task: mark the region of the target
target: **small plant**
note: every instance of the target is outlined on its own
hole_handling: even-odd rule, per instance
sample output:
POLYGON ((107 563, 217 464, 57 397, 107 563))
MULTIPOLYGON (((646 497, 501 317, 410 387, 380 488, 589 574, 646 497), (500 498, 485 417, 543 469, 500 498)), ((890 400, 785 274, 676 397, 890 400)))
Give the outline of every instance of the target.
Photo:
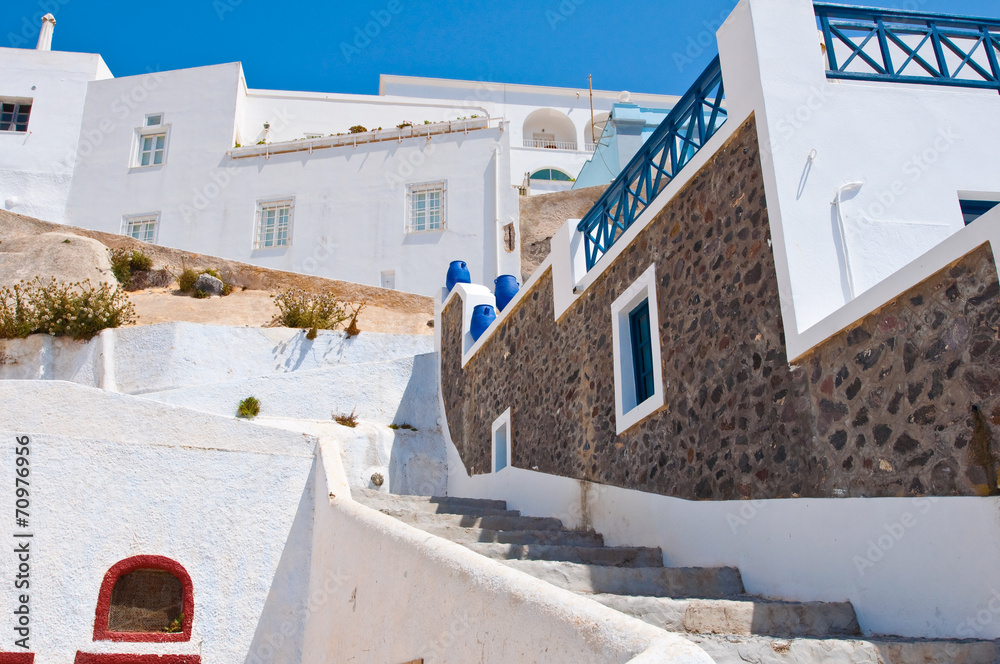
POLYGON ((345 306, 329 293, 314 294, 295 289, 290 289, 274 297, 275 303, 280 310, 271 323, 286 327, 307 329, 335 329, 349 317, 345 306))
POLYGON ((357 324, 358 317, 366 305, 366 303, 362 303, 353 309, 350 323, 345 331, 348 337, 357 336, 361 331, 357 324))
POLYGON ((382 474, 378 472, 374 472, 371 476, 370 480, 373 485, 377 487, 381 487, 384 483, 384 478, 382 474))
POLYGON ((348 427, 353 428, 357 426, 358 420, 353 408, 352 411, 349 415, 339 414, 341 415, 334 415, 334 420, 339 424, 348 427))
POLYGON ((405 121, 401 123, 397 125, 396 125, 398 129, 409 128, 410 128, 414 125, 411 122, 405 121))
POLYGON ((62 243, 69 244, 72 242, 68 239, 64 239, 62 242, 62 243))
POLYGON ((356 125, 349 128, 349 133, 354 134, 363 133, 369 131, 364 126, 360 125, 356 125))
POLYGON ((32 333, 40 332, 56 336, 68 336, 76 340, 88 340, 102 330, 134 323, 136 319, 134 308, 123 291, 108 284, 93 287, 89 281, 68 284, 56 282, 54 278, 48 284, 37 278, 31 283, 22 282, 11 288, 0 289, 0 338, 23 338, 32 333))
POLYGON ((177 277, 178 287, 182 293, 189 293, 194 290, 194 286, 200 273, 190 268, 184 268, 181 274, 177 277))
POLYGON ((306 335, 306 339, 311 340, 315 340, 318 335, 318 328, 313 327, 308 330, 306 335))
POLYGON ((236 142, 234 145, 234 149, 237 149, 243 147, 239 142, 236 142))
POLYGON ((173 620, 170 624, 164 631, 167 633, 177 633, 182 630, 184 617, 183 611, 178 617, 173 620))
POLYGON ((266 142, 265 140, 261 140, 257 142, 256 145, 262 145, 266 144, 266 142))
POLYGON ((142 251, 123 248, 109 249, 109 257, 113 273, 117 281, 125 287, 129 286, 133 273, 150 270, 153 265, 152 259, 142 251))
POLYGON ((431 124, 431 121, 427 120, 424 120, 423 123, 424 125, 428 125, 431 124))
POLYGON ((398 424, 394 423, 389 425, 388 425, 390 429, 395 430, 402 430, 419 431, 416 427, 406 423, 398 424))
POLYGON ((0 338, 9 339, 25 338, 34 331, 37 318, 36 304, 31 297, 26 285, 23 281, 10 288, 0 288, 0 338))
POLYGON ((196 288, 192 291, 191 296, 196 299, 208 299, 211 295, 206 291, 202 290, 198 288, 196 288))
POLYGON ((249 396, 238 403, 237 413, 237 417, 251 419, 257 416, 260 411, 260 403, 258 399, 253 396, 249 396))

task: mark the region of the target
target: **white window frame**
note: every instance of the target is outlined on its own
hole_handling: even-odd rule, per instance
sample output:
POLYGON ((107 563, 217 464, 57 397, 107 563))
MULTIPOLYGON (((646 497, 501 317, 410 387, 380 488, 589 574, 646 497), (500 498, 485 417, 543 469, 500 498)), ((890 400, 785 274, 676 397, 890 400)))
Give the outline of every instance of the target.
POLYGON ((444 179, 438 181, 409 184, 406 191, 406 234, 438 232, 443 231, 447 228, 447 183, 444 179), (414 218, 414 206, 416 202, 415 195, 431 191, 440 191, 440 224, 436 227, 431 229, 426 222, 423 228, 418 228, 414 218))
MULTIPOLYGON (((283 249, 291 246, 294 222, 295 200, 294 196, 269 199, 258 200, 256 206, 253 240, 252 250, 260 250, 283 249), (284 243, 278 244, 274 242, 265 245, 264 237, 266 230, 263 224, 265 211, 273 209, 278 210, 288 207, 287 230, 284 243)), ((275 215, 275 241, 277 240, 278 220, 275 215)))
POLYGON ((152 212, 154 213, 124 215, 122 222, 122 234, 146 242, 153 244, 157 243, 159 229, 160 227, 160 212, 152 212), (133 235, 131 231, 133 226, 139 224, 147 224, 152 222, 153 226, 153 237, 149 240, 133 235))
POLYGON ((16 98, 10 97, 8 98, 0 98, 0 112, 2 112, 2 104, 13 104, 14 108, 11 126, 14 128, 8 129, 0 129, 0 133, 5 134, 25 134, 29 133, 31 121, 31 115, 34 108, 34 103, 32 98, 16 98), (17 117, 20 112, 20 107, 25 105, 29 106, 28 119, 25 129, 22 131, 16 129, 17 123, 17 117))
POLYGON ((656 272, 654 263, 613 302, 611 309, 613 332, 616 433, 621 434, 664 406, 665 399, 661 351, 661 338, 656 295, 656 272), (652 359, 654 370, 654 391, 652 396, 637 404, 630 323, 630 313, 648 298, 652 359))
POLYGON ((512 467, 511 444, 511 409, 507 408, 492 424, 491 429, 491 473, 495 474, 503 471, 504 469, 512 467), (497 469, 497 438, 500 431, 504 431, 505 439, 506 462, 503 468, 497 469))
POLYGON ((136 129, 134 142, 132 152, 132 168, 159 168, 166 165, 168 159, 170 136, 170 125, 162 124, 151 126, 144 126, 136 129), (160 164, 153 163, 156 151, 154 142, 154 148, 150 153, 150 164, 142 165, 143 143, 146 138, 161 136, 162 135, 164 139, 164 145, 162 151, 162 160, 160 164))

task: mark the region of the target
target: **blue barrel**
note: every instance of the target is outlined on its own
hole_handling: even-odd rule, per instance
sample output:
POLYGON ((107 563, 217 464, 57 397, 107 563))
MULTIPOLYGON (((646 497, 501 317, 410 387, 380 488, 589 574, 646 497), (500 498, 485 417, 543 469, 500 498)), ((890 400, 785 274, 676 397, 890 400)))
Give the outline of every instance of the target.
POLYGON ((503 311, 507 304, 512 300, 519 290, 519 285, 515 276, 511 275, 501 275, 495 279, 495 290, 496 306, 499 311, 503 311))
POLYGON ((496 313, 494 307, 488 304, 474 306, 473 314, 471 320, 470 331, 474 340, 477 341, 488 328, 496 318, 496 313))
POLYGON ((471 283, 471 276, 465 261, 452 261, 448 269, 446 279, 446 285, 449 293, 457 283, 471 283))

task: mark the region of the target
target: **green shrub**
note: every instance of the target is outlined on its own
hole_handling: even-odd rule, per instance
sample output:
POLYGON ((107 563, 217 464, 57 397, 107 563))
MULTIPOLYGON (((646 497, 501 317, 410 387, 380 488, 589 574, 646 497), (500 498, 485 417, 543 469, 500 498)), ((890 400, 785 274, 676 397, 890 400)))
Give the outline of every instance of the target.
POLYGON ((251 419, 259 414, 260 410, 260 401, 253 396, 249 396, 240 402, 237 409, 237 416, 242 418, 251 419))
POLYGON ((0 288, 0 338, 8 339, 25 338, 34 331, 37 318, 37 314, 34 302, 27 291, 27 286, 22 280, 21 284, 15 285, 11 288, 0 288))
POLYGON ((296 289, 290 289, 274 297, 279 313, 272 322, 285 327, 309 329, 335 329, 350 317, 345 306, 329 293, 314 294, 296 289))
POLYGON ((118 249, 109 249, 109 256, 113 273, 119 283, 126 287, 130 284, 133 273, 152 270, 153 260, 142 251, 120 248, 118 249))
POLYGON ((188 293, 194 290, 194 285, 199 275, 196 271, 190 268, 184 268, 181 274, 177 277, 178 287, 181 292, 188 293))
POLYGON ((363 133, 369 131, 364 126, 360 125, 356 125, 349 128, 349 133, 352 134, 363 133))
POLYGON ((33 282, 19 284, 11 288, 0 289, 0 336, 7 338, 22 338, 31 333, 39 332, 57 336, 68 336, 76 340, 88 340, 104 329, 130 324, 136 321, 135 309, 123 291, 105 283, 95 287, 88 282, 66 284, 57 282, 53 279, 47 284, 36 278, 33 282))

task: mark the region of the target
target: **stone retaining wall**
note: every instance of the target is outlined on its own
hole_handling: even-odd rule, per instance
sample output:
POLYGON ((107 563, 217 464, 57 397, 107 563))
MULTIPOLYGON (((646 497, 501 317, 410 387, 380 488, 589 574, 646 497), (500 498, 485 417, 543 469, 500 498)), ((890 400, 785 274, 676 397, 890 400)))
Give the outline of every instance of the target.
POLYGON ((867 317, 857 326, 822 343, 797 366, 788 366, 754 120, 750 118, 561 318, 554 321, 551 272, 545 273, 463 369, 461 365, 461 300, 453 297, 442 313, 442 388, 451 436, 470 474, 490 472, 490 424, 510 406, 513 466, 688 499, 712 499, 916 495, 973 495, 997 492, 997 457, 992 441, 1000 416, 1000 378, 993 359, 999 355, 1000 290, 991 249, 985 245, 867 317), (665 406, 619 436, 615 431, 611 304, 651 263, 656 265, 665 406))

